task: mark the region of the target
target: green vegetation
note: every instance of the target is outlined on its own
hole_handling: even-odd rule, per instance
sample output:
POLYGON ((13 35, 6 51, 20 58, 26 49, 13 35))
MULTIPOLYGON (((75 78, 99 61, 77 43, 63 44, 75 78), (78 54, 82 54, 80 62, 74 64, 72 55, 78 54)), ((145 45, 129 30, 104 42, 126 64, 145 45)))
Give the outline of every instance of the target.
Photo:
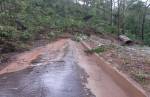
POLYGON ((95 48, 91 50, 93 52, 100 53, 105 51, 106 49, 103 47, 97 47, 99 48, 95 48))
MULTIPOLYGON (((23 43, 24 45, 30 41, 34 41, 36 39, 42 34, 46 35, 51 40, 55 39, 61 34, 66 32, 70 32, 72 33, 76 32, 81 33, 79 32, 86 33, 110 33, 118 35, 121 34, 125 34, 135 40, 142 40, 145 44, 150 45, 150 27, 149 29, 150 23, 150 18, 149 14, 150 12, 149 5, 149 1, 145 2, 140 0, 119 0, 115 2, 112 0, 1 0, 0 3, 0 48, 5 48, 6 44, 10 44, 14 46, 14 49, 21 47, 23 43)), ((11 51, 16 51, 15 49, 11 51)))
POLYGON ((138 82, 142 84, 144 84, 148 83, 148 79, 145 74, 140 74, 136 73, 138 74, 133 74, 133 76, 132 77, 138 82))
POLYGON ((115 47, 114 45, 102 45, 100 46, 99 46, 95 48, 89 49, 91 50, 85 50, 86 53, 90 54, 95 53, 99 53, 97 54, 105 52, 112 49, 112 48, 116 48, 115 47))

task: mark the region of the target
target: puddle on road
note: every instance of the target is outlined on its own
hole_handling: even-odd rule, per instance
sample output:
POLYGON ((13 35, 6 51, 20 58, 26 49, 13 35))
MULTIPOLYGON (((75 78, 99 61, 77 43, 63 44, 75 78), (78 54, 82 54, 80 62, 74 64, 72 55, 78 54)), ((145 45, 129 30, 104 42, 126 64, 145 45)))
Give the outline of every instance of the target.
POLYGON ((34 65, 36 65, 31 68, 30 68, 15 72, 7 74, 1 75, 0 78, 3 78, 1 79, 0 80, 0 97, 94 97, 90 91, 90 90, 85 87, 86 78, 87 76, 85 72, 79 67, 76 61, 75 54, 73 47, 67 46, 65 48, 64 46, 62 53, 56 54, 58 56, 53 59, 49 60, 49 57, 52 55, 48 53, 48 52, 37 58, 37 60, 33 61, 34 65))

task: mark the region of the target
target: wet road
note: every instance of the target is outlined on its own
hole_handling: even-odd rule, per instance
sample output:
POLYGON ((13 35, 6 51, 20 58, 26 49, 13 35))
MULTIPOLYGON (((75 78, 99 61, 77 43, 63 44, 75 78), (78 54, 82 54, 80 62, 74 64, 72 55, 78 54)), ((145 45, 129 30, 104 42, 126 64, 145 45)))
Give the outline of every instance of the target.
POLYGON ((46 52, 39 58, 35 60, 37 61, 33 63, 30 67, 26 68, 26 69, 11 73, 1 75, 0 78, 0 97, 88 97, 93 97, 88 89, 86 89, 83 83, 85 82, 85 75, 83 71, 78 65, 75 59, 74 52, 75 54, 73 47, 69 46, 69 43, 68 43, 63 46, 61 53, 54 57, 56 58, 50 59, 51 54, 50 54, 47 52, 46 52))
POLYGON ((11 63, 4 69, 0 71, 0 97, 133 97, 128 93, 121 88, 112 78, 109 74, 108 74, 101 68, 99 64, 105 64, 100 62, 95 57, 89 56, 84 52, 84 47, 79 43, 74 42, 68 39, 64 40, 60 40, 56 42, 52 43, 47 46, 36 49, 26 53, 21 54, 17 59, 19 59, 11 63))

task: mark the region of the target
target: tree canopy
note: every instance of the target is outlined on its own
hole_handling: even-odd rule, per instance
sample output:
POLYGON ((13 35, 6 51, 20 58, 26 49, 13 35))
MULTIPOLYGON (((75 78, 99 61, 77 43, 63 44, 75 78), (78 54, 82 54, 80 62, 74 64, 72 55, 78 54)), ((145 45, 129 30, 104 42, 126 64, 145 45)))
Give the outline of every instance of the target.
POLYGON ((62 29, 73 28, 80 29, 89 28, 96 29, 94 30, 98 33, 110 33, 118 35, 123 34, 125 34, 135 40, 140 40, 144 42, 145 44, 150 45, 150 27, 150 8, 149 0, 144 0, 146 1, 140 0, 1 0, 0 3, 0 35, 1 39, 6 39, 6 37, 12 38, 12 40, 16 32, 19 40, 20 39, 19 37, 25 38, 27 40, 35 33, 36 33, 42 29, 51 28, 61 29, 62 32, 64 30, 62 29))

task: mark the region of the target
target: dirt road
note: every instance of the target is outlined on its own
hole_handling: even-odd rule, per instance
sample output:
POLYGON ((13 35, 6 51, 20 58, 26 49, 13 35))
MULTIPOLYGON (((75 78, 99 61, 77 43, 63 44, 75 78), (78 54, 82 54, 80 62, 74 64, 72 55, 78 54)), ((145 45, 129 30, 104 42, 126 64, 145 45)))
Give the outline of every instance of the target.
POLYGON ((7 67, 0 71, 0 97, 131 97, 129 93, 126 92, 114 82, 110 76, 102 70, 102 69, 98 64, 96 59, 90 56, 88 56, 84 53, 84 49, 80 43, 78 43, 74 42, 69 39, 63 39, 43 47, 37 48, 28 52, 23 53, 19 55, 18 56, 15 61, 14 61, 7 66, 7 67))

